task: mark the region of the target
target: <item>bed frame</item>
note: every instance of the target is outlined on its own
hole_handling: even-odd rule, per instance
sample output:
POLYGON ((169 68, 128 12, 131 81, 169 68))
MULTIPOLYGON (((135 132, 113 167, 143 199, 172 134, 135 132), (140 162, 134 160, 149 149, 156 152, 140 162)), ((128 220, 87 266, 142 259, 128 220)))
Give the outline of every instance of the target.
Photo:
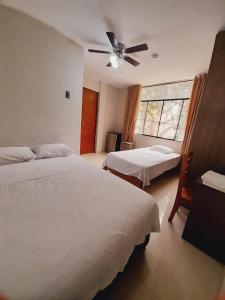
MULTIPOLYGON (((143 182, 136 177, 134 176, 126 175, 117 171, 106 166, 102 168, 103 169, 110 172, 115 175, 127 181, 141 189, 144 190, 143 183, 143 182)), ((169 174, 179 174, 180 170, 180 162, 175 168, 166 171, 162 174, 166 173, 169 174)), ((162 175, 161 173, 160 177, 162 175)))
POLYGON ((106 297, 111 291, 115 286, 120 279, 122 275, 123 274, 124 274, 129 267, 130 263, 131 265, 132 263, 136 257, 143 254, 148 243, 149 243, 150 235, 149 233, 145 238, 145 240, 142 244, 138 245, 136 245, 126 265, 125 266, 123 271, 118 273, 117 275, 110 285, 108 286, 103 290, 98 292, 94 298, 92 299, 95 300, 104 300, 106 297))
POLYGON ((110 172, 115 175, 127 181, 141 189, 144 189, 143 184, 143 182, 137 178, 138 177, 123 174, 117 171, 106 166, 103 169, 110 172))

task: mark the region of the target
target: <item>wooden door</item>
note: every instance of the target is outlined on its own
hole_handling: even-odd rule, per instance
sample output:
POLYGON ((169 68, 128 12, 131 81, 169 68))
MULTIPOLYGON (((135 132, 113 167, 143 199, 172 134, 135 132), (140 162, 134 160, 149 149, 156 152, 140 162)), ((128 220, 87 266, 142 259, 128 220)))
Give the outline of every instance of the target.
POLYGON ((83 94, 82 109, 81 130, 81 134, 80 153, 82 154, 89 153, 93 153, 95 150, 95 145, 96 125, 97 119, 98 97, 98 93, 94 91, 90 90, 86 88, 83 88, 83 94))

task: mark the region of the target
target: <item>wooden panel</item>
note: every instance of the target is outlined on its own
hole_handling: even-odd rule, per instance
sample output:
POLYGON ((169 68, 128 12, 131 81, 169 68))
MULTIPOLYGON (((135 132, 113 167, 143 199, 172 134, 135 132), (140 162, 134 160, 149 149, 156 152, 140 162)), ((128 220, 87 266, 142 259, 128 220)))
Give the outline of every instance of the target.
POLYGON ((193 180, 209 169, 220 171, 225 169, 225 32, 223 31, 217 34, 212 57, 207 79, 206 88, 202 100, 196 125, 191 143, 191 150, 194 154, 191 171, 191 176, 193 180))
POLYGON ((225 263, 225 217, 224 219, 225 211, 225 193, 221 192, 217 190, 206 186, 201 183, 197 183, 192 206, 184 231, 183 238, 211 256, 223 263, 225 263))
POLYGON ((109 171, 113 174, 119 177, 140 188, 143 189, 143 182, 136 177, 128 175, 126 175, 117 171, 106 166, 105 165, 104 169, 109 171))
POLYGON ((86 88, 83 88, 83 95, 82 110, 81 131, 81 136, 80 153, 82 154, 87 153, 91 153, 95 151, 95 143, 96 127, 97 117, 98 97, 98 93, 94 91, 90 90, 86 88))

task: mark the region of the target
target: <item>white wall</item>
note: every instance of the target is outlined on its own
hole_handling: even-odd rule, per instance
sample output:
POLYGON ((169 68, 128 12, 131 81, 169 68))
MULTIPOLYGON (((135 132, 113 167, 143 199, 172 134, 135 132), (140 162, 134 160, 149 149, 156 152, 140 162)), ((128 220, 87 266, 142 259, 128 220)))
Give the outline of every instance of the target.
POLYGON ((106 138, 107 132, 112 131, 122 132, 124 115, 126 98, 126 89, 122 90, 113 87, 107 84, 100 82, 89 77, 85 75, 84 80, 84 85, 85 87, 99 92, 98 118, 97 122, 96 143, 96 152, 104 152, 105 150, 106 138), (96 88, 99 87, 99 89, 96 88))
POLYGON ((135 148, 140 148, 154 145, 159 144, 157 145, 162 145, 170 147, 174 149, 176 151, 174 152, 180 153, 182 144, 181 142, 174 141, 158 138, 146 136, 139 134, 135 134, 134 139, 135 144, 135 148))
POLYGON ((84 80, 83 85, 84 87, 92 90, 98 92, 100 92, 100 81, 97 80, 93 78, 88 76, 84 76, 84 80))
POLYGON ((102 82, 100 88, 99 111, 98 120, 97 135, 96 152, 100 152, 105 151, 106 140, 107 132, 114 131, 118 132, 122 132, 123 121, 125 108, 125 103, 124 94, 123 90, 120 90, 103 83, 102 82))
MULTIPOLYGON (((99 92, 99 103, 98 120, 97 129, 96 152, 100 152, 105 151, 106 136, 108 131, 115 131, 122 132, 127 94, 127 89, 120 90, 103 83, 87 76, 84 76, 84 85, 85 87, 99 92)), ((150 146, 157 144, 171 147, 179 154, 183 143, 174 141, 146 136, 138 134, 135 134, 134 139, 135 144, 135 148, 140 148, 150 146)))
POLYGON ((27 16, 6 7, 0 5, 0 146, 25 145, 32 145, 40 143, 45 143, 62 142, 72 146, 79 154, 80 142, 80 132, 83 76, 83 50, 58 33, 53 29, 27 16), (69 90, 71 94, 71 100, 65 100, 65 90, 69 90))

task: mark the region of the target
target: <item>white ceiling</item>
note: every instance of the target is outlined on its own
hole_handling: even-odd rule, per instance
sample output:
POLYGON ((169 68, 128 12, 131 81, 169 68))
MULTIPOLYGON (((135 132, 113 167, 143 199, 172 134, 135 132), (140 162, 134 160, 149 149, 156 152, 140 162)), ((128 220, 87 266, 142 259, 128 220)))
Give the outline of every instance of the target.
POLYGON ((225 0, 4 0, 0 0, 3 4, 17 9, 53 27, 85 48, 85 74, 118 87, 138 83, 145 85, 156 83, 187 79, 193 78, 195 75, 208 70, 216 33, 220 30, 225 28, 225 0), (142 63, 136 68, 126 63, 117 73, 113 69, 104 67, 108 61, 108 55, 88 53, 87 48, 111 50, 105 31, 114 31, 119 41, 129 47, 140 43, 147 42, 149 46, 149 51, 141 52, 131 56, 142 63), (155 52, 159 54, 159 59, 152 59, 150 54, 155 52))

